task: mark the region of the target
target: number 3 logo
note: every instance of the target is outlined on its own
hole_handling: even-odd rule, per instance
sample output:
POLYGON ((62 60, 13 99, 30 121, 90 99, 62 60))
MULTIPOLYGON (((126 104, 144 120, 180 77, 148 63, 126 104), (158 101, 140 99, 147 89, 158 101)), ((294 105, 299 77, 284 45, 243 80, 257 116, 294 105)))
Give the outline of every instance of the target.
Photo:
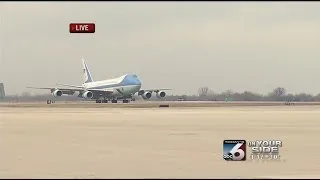
POLYGON ((233 160, 234 160, 238 161, 243 159, 245 155, 245 153, 242 149, 238 149, 244 144, 241 143, 239 143, 233 147, 230 151, 230 152, 233 156, 233 160))

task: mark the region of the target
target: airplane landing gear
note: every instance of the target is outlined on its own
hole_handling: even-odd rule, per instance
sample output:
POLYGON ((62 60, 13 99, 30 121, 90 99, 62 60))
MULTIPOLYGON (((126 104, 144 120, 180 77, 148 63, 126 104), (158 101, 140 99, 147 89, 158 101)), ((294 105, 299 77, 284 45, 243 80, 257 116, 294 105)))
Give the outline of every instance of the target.
POLYGON ((108 101, 109 100, 105 99, 101 102, 106 103, 108 103, 108 101))
POLYGON ((96 100, 96 103, 108 103, 108 99, 104 98, 104 99, 101 100, 101 99, 96 100))
POLYGON ((135 101, 134 94, 131 94, 130 99, 131 97, 131 101, 135 101))
POLYGON ((102 103, 102 100, 96 100, 96 103, 102 103))
MULTIPOLYGON (((108 99, 104 99, 102 100, 96 100, 96 103, 108 103, 108 99)), ((128 99, 123 99, 122 102, 124 103, 128 103, 131 101, 128 99)), ((112 98, 111 103, 118 103, 118 100, 117 99, 113 99, 112 98)), ((134 97, 133 100, 131 99, 133 101, 134 101, 134 97)))

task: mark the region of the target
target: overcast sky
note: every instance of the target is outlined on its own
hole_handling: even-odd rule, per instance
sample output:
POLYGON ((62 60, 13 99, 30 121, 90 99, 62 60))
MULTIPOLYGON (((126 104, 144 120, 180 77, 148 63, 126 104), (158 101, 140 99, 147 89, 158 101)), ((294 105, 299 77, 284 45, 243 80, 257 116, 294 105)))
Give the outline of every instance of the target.
MULTIPOLYGON (((240 92, 246 90, 265 93, 278 86, 283 86, 290 92, 306 92, 315 94, 320 92, 319 72, 320 62, 320 2, 315 2, 1 2, 0 7, 1 25, 1 46, 0 81, 4 81, 7 94, 19 94, 25 91, 29 91, 26 86, 52 87, 57 83, 82 84, 81 57, 86 59, 94 80, 99 80, 116 77, 128 73, 136 73, 143 83, 143 88, 173 88, 172 94, 195 94, 200 86, 208 86, 214 91, 219 92, 229 89, 240 92), (96 34, 69 34, 69 23, 92 22, 96 24, 96 34)), ((49 93, 45 91, 31 91, 39 93, 49 93)))

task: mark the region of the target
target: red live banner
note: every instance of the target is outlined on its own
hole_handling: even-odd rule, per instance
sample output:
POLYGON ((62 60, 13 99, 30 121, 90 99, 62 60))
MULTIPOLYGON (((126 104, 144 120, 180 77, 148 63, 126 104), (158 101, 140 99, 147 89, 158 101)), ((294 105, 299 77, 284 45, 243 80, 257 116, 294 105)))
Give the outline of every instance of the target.
POLYGON ((70 33, 95 33, 95 24, 93 23, 70 23, 69 28, 70 33))

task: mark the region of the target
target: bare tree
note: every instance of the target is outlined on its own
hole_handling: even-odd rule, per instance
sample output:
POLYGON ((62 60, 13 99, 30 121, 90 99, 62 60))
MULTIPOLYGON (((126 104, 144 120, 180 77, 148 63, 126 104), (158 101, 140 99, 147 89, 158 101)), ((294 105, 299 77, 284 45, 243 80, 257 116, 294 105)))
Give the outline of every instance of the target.
POLYGON ((314 97, 314 101, 320 101, 320 93, 315 96, 314 97))
POLYGON ((227 90, 223 92, 222 91, 222 95, 224 95, 226 97, 230 97, 235 93, 233 91, 229 89, 230 90, 227 90))
POLYGON ((304 102, 308 102, 313 101, 313 99, 312 95, 305 93, 300 93, 296 95, 295 100, 297 101, 304 102))
POLYGON ((209 88, 207 87, 200 87, 198 90, 198 95, 201 97, 207 96, 209 91, 209 88))
POLYGON ((254 101, 261 100, 261 95, 248 91, 244 91, 241 95, 243 96, 243 100, 246 101, 254 101))
POLYGON ((273 90, 273 94, 278 97, 283 96, 287 93, 286 92, 285 88, 281 87, 278 87, 273 90))
POLYGON ((286 97, 286 101, 296 101, 296 96, 292 94, 288 94, 286 97))
POLYGON ((215 94, 213 90, 209 89, 208 93, 206 94, 209 96, 213 97, 215 94))

